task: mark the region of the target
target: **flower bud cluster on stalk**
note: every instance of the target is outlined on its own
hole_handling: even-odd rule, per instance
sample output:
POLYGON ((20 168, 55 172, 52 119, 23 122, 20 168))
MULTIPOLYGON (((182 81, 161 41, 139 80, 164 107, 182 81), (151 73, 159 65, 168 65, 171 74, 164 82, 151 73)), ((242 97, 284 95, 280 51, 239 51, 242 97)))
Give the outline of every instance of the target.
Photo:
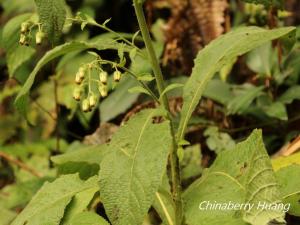
POLYGON ((30 33, 35 29, 33 28, 37 27, 37 30, 35 36, 35 43, 39 46, 42 42, 45 36, 45 33, 42 31, 40 23, 35 23, 31 21, 26 21, 21 24, 20 33, 21 31, 19 42, 20 45, 24 45, 29 46, 32 38, 32 34, 30 33))
POLYGON ((122 74, 118 69, 116 63, 108 60, 103 60, 98 56, 96 61, 80 66, 75 76, 75 82, 77 86, 73 91, 73 98, 77 101, 81 101, 81 107, 83 112, 89 112, 93 110, 97 103, 100 98, 104 98, 108 96, 109 89, 108 86, 109 77, 108 72, 103 69, 102 66, 103 64, 107 64, 111 65, 114 71, 113 74, 113 80, 116 84, 121 80, 122 74), (98 88, 99 96, 93 91, 91 85, 96 82, 98 88), (94 69, 98 74, 98 79, 93 79, 91 74, 94 69))

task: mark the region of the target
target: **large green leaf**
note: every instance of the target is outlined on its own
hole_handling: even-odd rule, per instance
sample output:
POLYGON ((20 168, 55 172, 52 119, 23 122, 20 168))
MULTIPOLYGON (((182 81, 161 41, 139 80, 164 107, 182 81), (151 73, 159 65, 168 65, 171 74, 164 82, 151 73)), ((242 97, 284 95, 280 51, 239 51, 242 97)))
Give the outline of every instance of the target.
MULTIPOLYGON (((268 41, 275 39, 292 32, 295 28, 291 27, 268 30, 256 27, 243 27, 228 33, 211 42, 207 47, 200 51, 195 60, 195 65, 191 76, 185 86, 183 94, 184 102, 181 114, 181 118, 177 136, 178 136, 178 139, 182 139, 189 120, 202 95, 204 90, 214 74, 230 61, 234 58, 247 52, 255 48, 268 41)), ((291 38, 293 38, 291 34, 291 38)))
POLYGON ((66 17, 65 2, 64 0, 35 0, 37 7, 39 17, 39 21, 42 25, 42 29, 47 33, 48 37, 52 42, 57 40, 61 35, 62 31, 65 21, 66 17))
POLYGON ((274 175, 268 155, 264 147, 262 139, 261 132, 256 130, 252 134, 247 140, 238 144, 235 149, 224 151, 220 153, 212 166, 205 172, 201 178, 196 181, 188 188, 184 194, 184 198, 187 224, 192 225, 217 225, 221 224, 240 225, 246 225, 245 221, 253 225, 266 225, 272 221, 283 222, 284 212, 277 210, 269 210, 259 206, 259 203, 267 204, 280 202, 279 188, 274 175), (237 210, 226 208, 222 210, 211 210, 206 208, 207 202, 214 203, 219 203, 248 204, 253 205, 253 208, 237 210))
MULTIPOLYGON (((300 165, 298 165, 294 164, 287 167, 283 168, 276 172, 276 176, 280 185, 281 195, 282 193, 283 202, 286 204, 290 204, 290 207, 288 212, 292 215, 299 216, 300 216, 300 178, 299 180, 300 174, 300 165)), ((286 205, 287 208, 289 205, 286 205)))
POLYGON ((153 124, 153 117, 161 115, 162 111, 159 109, 149 109, 141 112, 130 119, 128 123, 123 126, 119 130, 114 136, 108 147, 111 152, 104 159, 101 164, 100 177, 101 198, 103 201, 106 212, 114 225, 140 225, 150 206, 161 183, 164 172, 165 174, 168 154, 171 147, 172 141, 169 128, 169 122, 167 121, 157 124, 153 124))
POLYGON ((59 225, 61 220, 64 215, 65 209, 75 195, 80 192, 97 187, 97 176, 92 178, 87 181, 83 181, 79 179, 78 175, 68 175, 66 176, 62 176, 53 182, 44 184, 44 185, 37 193, 32 199, 28 205, 17 217, 13 222, 12 225, 38 225, 42 224, 53 225, 59 225))
POLYGON ((83 42, 83 41, 67 43, 56 47, 46 53, 40 60, 34 69, 29 76, 21 90, 18 95, 15 101, 16 108, 18 109, 21 114, 27 118, 27 114, 28 98, 29 92, 34 82, 36 76, 39 70, 45 65, 52 60, 67 53, 75 51, 82 51, 87 49, 94 48, 98 50, 111 49, 118 49, 119 44, 114 41, 115 40, 109 39, 98 39, 97 41, 83 42))

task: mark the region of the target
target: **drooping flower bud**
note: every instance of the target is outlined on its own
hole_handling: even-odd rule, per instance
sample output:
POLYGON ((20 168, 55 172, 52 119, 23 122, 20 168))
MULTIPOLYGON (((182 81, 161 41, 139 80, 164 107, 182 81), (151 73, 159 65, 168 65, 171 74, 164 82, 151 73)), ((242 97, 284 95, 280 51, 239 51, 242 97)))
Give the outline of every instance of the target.
POLYGON ((39 45, 41 44, 43 39, 45 35, 42 31, 38 31, 36 34, 36 44, 39 45))
POLYGON ((21 33, 23 33, 23 34, 27 32, 28 32, 30 24, 29 22, 23 22, 21 25, 21 33))
POLYGON ((75 79, 75 83, 77 84, 81 84, 84 79, 85 75, 85 71, 86 71, 85 67, 80 67, 77 73, 76 74, 75 79))
POLYGON ((84 99, 82 103, 82 109, 84 112, 88 112, 90 110, 90 106, 89 101, 88 99, 84 99))
POLYGON ((116 70, 113 75, 113 77, 115 82, 119 82, 121 78, 121 72, 117 70, 116 70))
POLYGON ((82 83, 83 80, 84 79, 80 77, 78 73, 77 73, 75 77, 75 83, 79 85, 82 83))
POLYGON ((107 72, 103 71, 101 73, 100 71, 99 78, 100 82, 103 84, 107 84, 108 76, 107 72))
POLYGON ((79 88, 75 88, 73 92, 73 97, 76 101, 80 101, 81 95, 81 89, 79 88))
POLYGON ((93 107, 91 108, 95 107, 97 101, 95 96, 93 95, 92 94, 89 98, 89 103, 90 107, 93 107))
POLYGON ((22 45, 26 44, 26 38, 27 40, 26 35, 22 34, 20 35, 19 44, 22 45))
POLYGON ((99 88, 99 90, 101 97, 106 97, 108 94, 108 89, 107 85, 100 85, 99 88))

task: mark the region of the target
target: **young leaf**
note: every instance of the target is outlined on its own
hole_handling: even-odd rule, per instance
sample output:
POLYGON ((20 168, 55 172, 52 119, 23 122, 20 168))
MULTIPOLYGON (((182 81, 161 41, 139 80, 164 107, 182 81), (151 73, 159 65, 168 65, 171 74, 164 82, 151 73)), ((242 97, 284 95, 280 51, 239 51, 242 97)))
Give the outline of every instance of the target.
POLYGON ((42 29, 46 32, 49 38, 52 42, 56 42, 61 35, 62 31, 65 21, 66 17, 65 2, 64 0, 35 0, 37 7, 39 17, 39 21, 42 25, 42 29))
POLYGON ((242 27, 226 34, 211 42, 207 47, 200 51, 195 60, 195 65, 191 76, 185 85, 183 94, 184 102, 181 114, 181 118, 177 135, 180 140, 183 136, 189 120, 194 110, 200 99, 207 84, 214 74, 234 58, 247 52, 257 47, 266 42, 280 37, 291 32, 296 28, 292 27, 281 28, 272 30, 268 30, 256 27, 242 27))
POLYGON ((17 217, 12 223, 11 225, 38 225, 42 224, 53 225, 59 225, 62 218, 63 218, 65 209, 75 195, 80 192, 88 189, 97 187, 97 182, 98 178, 96 176, 92 178, 87 181, 83 181, 79 179, 78 175, 68 175, 66 176, 62 176, 56 180, 51 183, 47 183, 40 189, 27 206, 17 217))
POLYGON ((271 166, 270 160, 266 151, 262 140, 261 131, 255 130, 247 140, 236 145, 235 149, 221 152, 211 167, 204 173, 202 177, 193 183, 184 194, 187 223, 191 225, 217 225, 222 224, 247 225, 243 220, 253 225, 265 225, 272 221, 283 222, 284 214, 282 211, 263 208, 258 208, 259 202, 268 204, 273 203, 280 203, 280 198, 279 187, 276 181, 274 173, 271 166), (203 208, 208 201, 212 203, 227 203, 254 204, 253 208, 234 210, 205 210, 203 208), (199 210, 199 206, 202 206, 203 210, 199 210), (205 203, 200 205, 203 201, 205 203))
POLYGON ((103 201, 106 212, 114 225, 122 225, 127 224, 134 225, 138 225, 142 224, 143 220, 155 197, 155 193, 159 187, 166 169, 167 159, 172 142, 170 131, 169 122, 167 121, 157 124, 153 124, 153 117, 162 115, 161 109, 149 109, 141 112, 130 119, 128 123, 123 126, 119 130, 114 136, 108 147, 111 153, 107 155, 101 164, 100 177, 100 181, 101 197, 103 201))

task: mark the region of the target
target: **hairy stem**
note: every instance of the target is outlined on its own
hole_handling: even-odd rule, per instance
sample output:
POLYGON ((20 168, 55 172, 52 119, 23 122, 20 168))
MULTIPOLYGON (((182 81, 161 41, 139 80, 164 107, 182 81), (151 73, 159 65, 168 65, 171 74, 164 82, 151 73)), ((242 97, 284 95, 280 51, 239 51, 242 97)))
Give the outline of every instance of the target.
POLYGON ((182 207, 181 190, 181 186, 180 171, 179 162, 177 154, 177 145, 175 137, 175 133, 171 118, 171 115, 169 106, 169 102, 167 96, 162 94, 165 88, 163 76, 159 63, 156 56, 148 28, 143 10, 143 4, 141 0, 133 0, 134 6, 135 11, 139 25, 145 44, 150 62, 151 62, 152 67, 155 77, 157 86, 160 96, 162 96, 161 103, 168 112, 169 115, 168 118, 171 122, 171 131, 173 138, 173 145, 170 158, 171 173, 172 185, 172 190, 173 198, 175 202, 176 220, 176 225, 181 225, 182 221, 182 207))

